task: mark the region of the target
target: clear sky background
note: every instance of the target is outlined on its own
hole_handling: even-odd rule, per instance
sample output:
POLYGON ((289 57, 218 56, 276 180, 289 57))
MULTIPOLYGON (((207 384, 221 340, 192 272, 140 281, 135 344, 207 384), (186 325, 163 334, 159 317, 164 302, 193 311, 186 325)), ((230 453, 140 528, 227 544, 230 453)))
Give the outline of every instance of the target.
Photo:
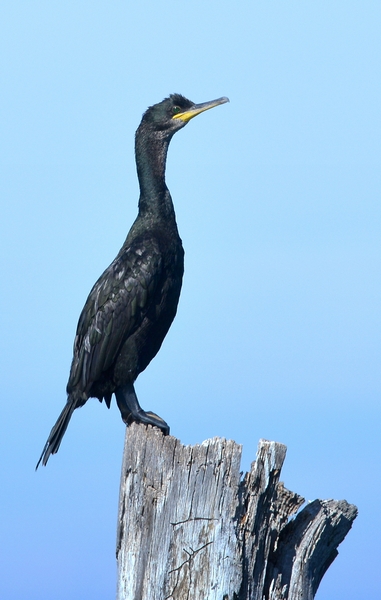
POLYGON ((381 5, 378 1, 191 1, 35 1, 3 0, 0 9, 1 86, 1 316, 1 501, 0 514, 1 560, 0 597, 5 600, 103 600, 115 598, 115 542, 119 479, 125 428, 114 403, 110 411, 94 399, 75 412, 58 454, 35 474, 34 468, 50 430, 63 407, 77 319, 93 283, 116 255, 136 214, 138 194, 132 139, 144 110, 174 91, 200 102, 226 95, 232 102, 199 116, 174 137, 169 150, 167 176, 186 253, 186 272, 178 314, 158 356, 138 380, 137 390, 142 406, 160 414, 183 443, 192 444, 214 436, 230 437, 243 444, 243 470, 254 460, 259 437, 283 442, 289 448, 281 480, 308 500, 334 498, 357 504, 360 514, 318 590, 317 600, 379 598, 380 480, 380 304, 381 290, 380 127, 381 5))

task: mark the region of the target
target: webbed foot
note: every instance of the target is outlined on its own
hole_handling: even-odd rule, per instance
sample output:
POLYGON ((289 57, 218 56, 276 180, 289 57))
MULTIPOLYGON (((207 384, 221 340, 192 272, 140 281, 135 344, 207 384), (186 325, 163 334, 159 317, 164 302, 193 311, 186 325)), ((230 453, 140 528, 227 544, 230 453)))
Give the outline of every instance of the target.
POLYGON ((136 416, 131 413, 127 424, 129 424, 133 421, 139 422, 152 425, 160 428, 164 435, 169 435, 170 429, 168 425, 161 417, 154 413, 150 411, 145 411, 141 408, 136 416))
POLYGON ((141 408, 137 399, 133 384, 129 383, 119 388, 115 391, 116 400, 121 413, 122 419, 127 425, 131 424, 134 421, 158 427, 162 431, 164 435, 168 435, 170 430, 168 424, 160 417, 156 414, 150 411, 145 411, 141 408))

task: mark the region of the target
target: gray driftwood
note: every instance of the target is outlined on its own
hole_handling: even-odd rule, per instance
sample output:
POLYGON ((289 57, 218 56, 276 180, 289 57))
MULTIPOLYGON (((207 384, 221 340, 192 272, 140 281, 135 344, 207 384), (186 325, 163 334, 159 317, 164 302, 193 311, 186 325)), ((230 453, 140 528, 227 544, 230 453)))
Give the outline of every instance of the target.
POLYGON ((251 470, 242 479, 240 471, 241 446, 233 441, 215 438, 194 446, 184 446, 173 436, 164 437, 158 429, 134 424, 127 429, 122 470, 118 521, 117 551, 118 569, 118 600, 309 600, 313 598, 325 572, 337 554, 337 547, 348 533, 358 509, 345 501, 315 500, 298 512, 305 500, 297 494, 289 491, 278 481, 287 448, 279 443, 260 440, 256 461, 252 463, 251 470))

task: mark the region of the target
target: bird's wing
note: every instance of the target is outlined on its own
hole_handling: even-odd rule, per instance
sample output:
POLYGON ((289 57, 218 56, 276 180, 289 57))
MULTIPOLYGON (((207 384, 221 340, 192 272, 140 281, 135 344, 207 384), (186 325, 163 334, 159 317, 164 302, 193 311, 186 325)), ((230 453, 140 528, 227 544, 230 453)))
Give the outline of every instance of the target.
POLYGON ((90 293, 79 319, 74 346, 74 355, 67 390, 69 394, 74 388, 85 392, 113 364, 123 343, 139 326, 151 304, 161 278, 162 270, 161 256, 157 243, 151 239, 133 243, 118 255, 95 284, 90 293))

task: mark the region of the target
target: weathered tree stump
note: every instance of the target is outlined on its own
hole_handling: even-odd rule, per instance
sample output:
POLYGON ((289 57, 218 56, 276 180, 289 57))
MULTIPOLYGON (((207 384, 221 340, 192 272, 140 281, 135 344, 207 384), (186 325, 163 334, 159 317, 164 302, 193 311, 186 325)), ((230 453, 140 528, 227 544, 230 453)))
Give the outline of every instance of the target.
POLYGON ((242 480, 240 470, 241 446, 233 441, 215 438, 194 446, 184 446, 173 436, 164 437, 158 429, 132 423, 127 429, 121 480, 117 542, 118 578, 118 600, 307 600, 313 599, 324 573, 337 555, 337 547, 345 537, 357 515, 357 508, 345 501, 317 500, 308 504, 293 518, 305 500, 297 494, 289 491, 278 481, 287 447, 277 442, 260 441, 256 460, 242 480))

